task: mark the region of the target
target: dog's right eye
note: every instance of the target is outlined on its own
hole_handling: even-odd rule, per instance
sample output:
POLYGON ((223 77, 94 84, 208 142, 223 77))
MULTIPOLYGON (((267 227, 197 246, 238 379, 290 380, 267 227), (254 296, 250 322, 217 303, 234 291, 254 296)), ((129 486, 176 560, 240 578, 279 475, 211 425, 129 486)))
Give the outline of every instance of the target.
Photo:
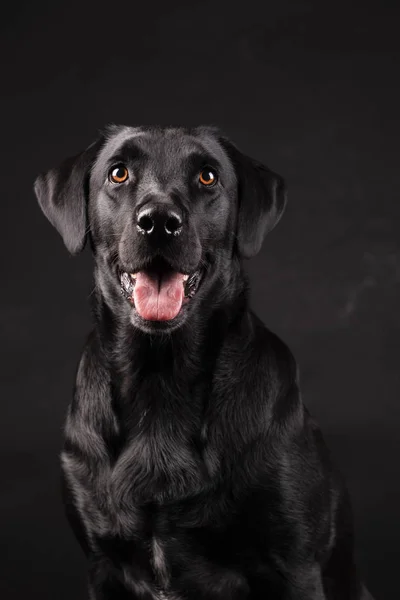
POLYGON ((129 175, 128 170, 124 165, 120 165, 112 168, 109 173, 109 180, 113 183, 117 183, 117 184, 125 182, 128 178, 129 175))

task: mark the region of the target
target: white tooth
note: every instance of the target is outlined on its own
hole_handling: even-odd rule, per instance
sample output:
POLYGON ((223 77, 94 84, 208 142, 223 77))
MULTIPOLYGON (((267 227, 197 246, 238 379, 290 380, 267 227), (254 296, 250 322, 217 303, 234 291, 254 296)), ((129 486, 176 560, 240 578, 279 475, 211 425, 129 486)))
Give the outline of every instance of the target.
POLYGON ((136 279, 137 275, 138 274, 131 274, 131 278, 136 279))
POLYGON ((189 275, 184 275, 183 277, 183 281, 187 281, 189 277, 189 275))

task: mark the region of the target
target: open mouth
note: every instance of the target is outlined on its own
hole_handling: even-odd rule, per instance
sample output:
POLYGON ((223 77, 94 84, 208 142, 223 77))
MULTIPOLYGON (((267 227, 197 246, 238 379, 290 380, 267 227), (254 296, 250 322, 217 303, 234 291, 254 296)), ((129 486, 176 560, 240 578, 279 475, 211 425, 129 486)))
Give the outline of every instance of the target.
POLYGON ((151 321, 168 321, 176 318, 182 308, 197 292, 203 276, 203 269, 198 269, 189 275, 174 270, 165 263, 154 264, 147 268, 131 273, 119 270, 121 292, 143 319, 151 321))

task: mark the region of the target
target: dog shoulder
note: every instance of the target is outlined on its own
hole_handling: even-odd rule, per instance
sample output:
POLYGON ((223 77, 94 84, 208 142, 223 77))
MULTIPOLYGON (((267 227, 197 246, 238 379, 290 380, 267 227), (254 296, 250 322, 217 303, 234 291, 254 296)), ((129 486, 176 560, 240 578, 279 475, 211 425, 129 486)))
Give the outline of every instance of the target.
POLYGON ((230 350, 231 358, 236 353, 235 360, 231 360, 231 365, 236 373, 240 374, 240 378, 247 386, 251 386, 253 393, 267 393, 269 401, 273 402, 293 389, 298 387, 298 367, 295 359, 290 349, 279 337, 266 327, 263 323, 255 314, 251 313, 248 327, 246 332, 232 342, 232 346, 230 350))
POLYGON ((221 405, 228 404, 230 417, 235 411, 241 419, 251 423, 253 432, 267 432, 272 424, 278 422, 284 427, 287 420, 301 422, 303 409, 297 382, 297 365, 289 348, 254 315, 250 315, 247 323, 231 332, 219 357, 214 379, 214 392, 221 405))
POLYGON ((86 344, 83 350, 77 370, 73 397, 67 412, 64 434, 66 446, 84 451, 85 455, 102 456, 105 452, 105 442, 104 438, 106 434, 115 434, 118 428, 115 415, 112 409, 110 386, 110 377, 105 363, 102 359, 96 332, 92 332, 88 337, 86 344))
POLYGON ((104 360, 102 356, 97 333, 94 329, 89 335, 86 341, 76 372, 74 392, 71 408, 73 410, 85 401, 89 401, 91 396, 97 397, 106 393, 109 387, 109 374, 106 368, 104 360))

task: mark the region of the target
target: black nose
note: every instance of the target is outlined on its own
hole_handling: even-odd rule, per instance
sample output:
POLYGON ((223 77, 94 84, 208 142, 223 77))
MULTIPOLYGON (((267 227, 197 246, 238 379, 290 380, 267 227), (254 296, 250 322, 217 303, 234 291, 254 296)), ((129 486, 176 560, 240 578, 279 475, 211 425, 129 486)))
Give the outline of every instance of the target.
POLYGON ((137 217, 137 227, 140 233, 147 235, 155 234, 174 235, 179 235, 182 231, 182 218, 177 209, 161 206, 149 206, 147 205, 139 210, 137 217))

